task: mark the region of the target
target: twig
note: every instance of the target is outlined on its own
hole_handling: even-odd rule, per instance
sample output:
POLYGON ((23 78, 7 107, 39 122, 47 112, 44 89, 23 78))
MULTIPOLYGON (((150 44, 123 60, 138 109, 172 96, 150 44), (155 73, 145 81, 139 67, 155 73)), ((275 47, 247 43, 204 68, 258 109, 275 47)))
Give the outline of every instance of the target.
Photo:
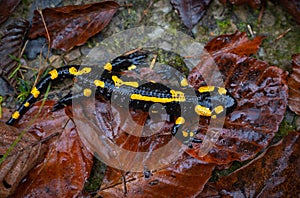
MULTIPOLYGON (((41 9, 39 9, 37 10, 40 15, 42 19, 42 20, 46 33, 49 44, 50 47, 50 45, 51 39, 49 33, 46 23, 44 19, 44 17, 41 9)), ((50 48, 49 46, 48 48, 50 48)))
POLYGON ((154 2, 154 0, 151 0, 148 5, 146 9, 143 11, 143 15, 141 17, 140 21, 138 23, 140 24, 143 20, 147 14, 149 10, 152 6, 154 2))
POLYGON ((157 54, 155 54, 154 53, 153 58, 150 65, 150 69, 153 69, 157 59, 157 54))
POLYGON ((264 13, 265 7, 264 3, 263 2, 262 7, 259 14, 258 20, 258 24, 260 24, 264 13))
MULTIPOLYGON (((37 9, 37 10, 41 17, 42 21, 43 24, 45 29, 48 42, 48 47, 47 54, 45 60, 45 66, 46 64, 46 60, 48 59, 50 52, 51 39, 46 23, 41 9, 37 9)), ((39 70, 37 78, 35 80, 34 84, 35 86, 37 82, 42 73, 41 70, 39 70)), ((40 56, 41 56, 42 56, 42 50, 41 48, 40 56)), ((40 62, 40 65, 42 65, 44 64, 40 62)), ((40 60, 42 60, 42 58, 40 57, 40 60)), ((43 68, 42 70, 44 70, 43 68)))
POLYGON ((124 55, 128 55, 141 50, 143 48, 136 48, 138 49, 134 49, 129 51, 124 54, 124 55))
POLYGON ((287 30, 278 36, 275 40, 275 42, 276 42, 285 36, 291 29, 292 28, 288 28, 287 30))
POLYGON ((122 174, 123 185, 124 189, 124 196, 127 196, 128 191, 127 190, 126 178, 124 174, 122 174))

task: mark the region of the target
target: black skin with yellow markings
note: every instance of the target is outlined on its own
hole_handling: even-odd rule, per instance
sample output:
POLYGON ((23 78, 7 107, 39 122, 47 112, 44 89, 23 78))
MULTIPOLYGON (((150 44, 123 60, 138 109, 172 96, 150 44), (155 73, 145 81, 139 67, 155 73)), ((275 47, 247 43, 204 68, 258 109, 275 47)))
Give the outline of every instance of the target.
MULTIPOLYGON (((182 111, 187 110, 179 108, 181 103, 189 103, 187 111, 194 111, 200 116, 207 116, 215 118, 232 112, 236 106, 236 101, 228 92, 225 88, 221 88, 209 86, 200 88, 195 91, 196 98, 186 95, 180 91, 168 87, 160 83, 148 82, 141 85, 136 82, 125 82, 120 79, 122 71, 128 70, 136 66, 144 64, 144 59, 148 57, 149 51, 140 50, 130 54, 119 56, 103 67, 99 77, 99 71, 96 71, 95 67, 87 67, 76 65, 65 66, 51 71, 32 89, 31 93, 14 113, 11 118, 7 121, 7 125, 12 125, 22 116, 47 88, 50 83, 55 83, 64 79, 71 79, 78 78, 84 88, 80 93, 68 94, 57 102, 53 108, 55 110, 62 108, 66 105, 71 104, 72 100, 76 98, 88 97, 93 96, 94 90, 100 95, 109 100, 113 92, 117 92, 123 97, 127 97, 129 101, 129 107, 132 109, 139 109, 148 112, 151 105, 158 103, 162 104, 174 125, 171 134, 178 137, 177 131, 185 122, 183 117, 181 117, 182 111)), ((194 142, 199 143, 202 141, 193 137, 195 132, 182 131, 180 136, 184 139, 184 142, 194 142)))
MULTIPOLYGON (((71 73, 70 70, 71 69, 79 71, 83 67, 79 65, 70 65, 59 68, 52 70, 40 81, 37 84, 32 90, 30 94, 13 114, 10 119, 6 123, 9 125, 13 125, 30 107, 34 102, 36 102, 39 95, 45 91, 51 82, 55 83, 64 79, 72 79, 77 77, 81 77, 85 75, 91 74, 91 72, 79 74, 71 73), (57 73, 54 75, 53 73, 57 73)), ((120 72, 125 70, 132 65, 136 65, 140 64, 140 60, 141 60, 147 57, 147 53, 142 52, 138 52, 130 54, 126 56, 120 56, 112 60, 111 64, 112 68, 111 71, 104 70, 102 75, 102 79, 108 83, 110 81, 113 74, 119 76, 121 75, 120 72)), ((73 96, 69 94, 59 101, 54 107, 55 110, 63 107, 71 103, 72 99, 82 97, 84 93, 79 93, 73 95, 73 96)), ((85 76, 88 80, 90 76, 85 76)), ((114 84, 111 81, 110 84, 114 84)), ((86 67, 89 68, 91 67, 86 67)))

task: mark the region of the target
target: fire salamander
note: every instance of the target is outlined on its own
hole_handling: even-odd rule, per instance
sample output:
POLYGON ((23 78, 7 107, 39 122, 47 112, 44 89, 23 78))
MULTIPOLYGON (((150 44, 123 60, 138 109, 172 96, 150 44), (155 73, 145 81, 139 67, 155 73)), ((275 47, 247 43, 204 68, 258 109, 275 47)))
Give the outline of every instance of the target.
MULTIPOLYGON (((182 115, 180 108, 180 104, 185 103, 189 103, 185 105, 191 108, 186 111, 191 111, 200 116, 211 117, 213 120, 219 116, 223 116, 233 111, 236 105, 236 101, 228 92, 226 88, 210 86, 201 86, 198 90, 194 90, 196 98, 196 104, 194 98, 187 95, 181 91, 173 89, 160 83, 152 82, 148 82, 141 84, 135 81, 125 81, 120 79, 122 72, 126 70, 135 70, 139 65, 143 65, 145 58, 149 56, 149 51, 143 50, 139 50, 129 54, 120 56, 107 63, 101 69, 101 73, 97 72, 95 67, 72 65, 64 66, 60 68, 51 70, 36 86, 32 88, 31 93, 13 114, 7 122, 8 125, 12 125, 22 116, 47 88, 50 82, 56 82, 65 79, 77 79, 81 84, 83 88, 79 93, 68 94, 57 102, 52 109, 56 110, 70 104, 74 98, 81 98, 93 96, 93 94, 99 94, 110 100, 113 92, 118 92, 122 97, 126 97, 129 101, 130 108, 137 109, 141 109, 148 112, 152 104, 157 103, 161 104, 165 109, 168 115, 173 115, 169 118, 174 124, 171 134, 178 137, 178 129, 185 123, 185 119, 182 115)), ((194 138, 195 132, 191 132, 184 130, 180 132, 180 137, 183 138, 183 142, 192 142, 201 143, 202 140, 194 138)), ((186 77, 179 80, 180 87, 188 86, 186 77)))

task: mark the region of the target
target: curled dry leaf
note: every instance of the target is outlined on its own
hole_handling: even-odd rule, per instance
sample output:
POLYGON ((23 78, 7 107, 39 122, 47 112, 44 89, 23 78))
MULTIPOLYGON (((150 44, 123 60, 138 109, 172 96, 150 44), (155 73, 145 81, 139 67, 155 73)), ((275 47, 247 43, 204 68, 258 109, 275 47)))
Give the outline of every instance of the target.
MULTIPOLYGON (((278 130, 279 125, 283 119, 287 103, 287 88, 285 80, 287 74, 279 68, 270 66, 265 62, 242 55, 247 54, 251 51, 242 52, 244 51, 240 48, 239 42, 232 42, 233 46, 228 46, 227 39, 239 41, 235 36, 239 37, 245 34, 236 33, 233 35, 223 36, 219 39, 213 39, 207 46, 211 47, 207 49, 212 55, 218 67, 223 79, 225 86, 237 101, 237 106, 235 110, 225 118, 224 128, 216 131, 221 135, 210 151, 206 156, 199 157, 198 154, 201 144, 193 144, 194 148, 187 151, 192 155, 204 161, 219 164, 225 164, 237 160, 243 161, 254 157, 258 152, 267 147, 272 138, 278 130), (225 53, 218 53, 218 46, 226 46, 227 49, 225 53), (210 43, 217 41, 218 44, 210 43), (225 42, 225 45, 219 42, 225 42)), ((195 68, 189 77, 191 84, 195 87, 199 87, 203 82, 198 80, 204 73, 205 69, 200 65, 199 68, 195 68)), ((240 44, 247 43, 252 52, 257 48, 258 41, 254 39, 252 44, 250 40, 240 43, 240 44)), ((207 129, 202 127, 197 135, 200 139, 204 139, 207 129)), ((208 122, 204 117, 199 124, 203 125, 208 122)), ((209 63, 202 66, 209 67, 209 63)))
POLYGON ((289 93, 288 104, 291 110, 295 112, 296 114, 300 115, 300 73, 300 53, 292 56, 292 71, 289 77, 288 78, 289 93))
POLYGON ((16 68, 18 63, 15 59, 20 57, 21 49, 22 51, 23 41, 24 37, 27 31, 29 25, 28 21, 27 21, 23 19, 19 19, 14 22, 6 27, 1 38, 0 45, 0 55, 1 59, 0 64, 0 77, 2 77, 7 81, 13 86, 16 84, 15 78, 9 78, 9 76, 13 73, 16 68))
POLYGON ((84 184, 89 175, 92 164, 92 156, 83 145, 77 133, 76 128, 64 111, 63 109, 55 112, 50 112, 55 102, 51 101, 46 101, 40 113, 38 114, 39 109, 42 103, 40 102, 33 106, 22 118, 18 123, 18 128, 25 128, 29 125, 28 133, 34 134, 41 137, 46 138, 52 135, 52 138, 48 140, 48 150, 44 159, 42 162, 32 169, 19 186, 13 196, 18 197, 74 197, 82 191, 84 184))
POLYGON ((200 164, 199 161, 185 154, 184 154, 175 162, 168 167, 164 169, 151 172, 142 174, 140 173, 130 173, 125 176, 125 183, 122 181, 121 172, 111 168, 107 172, 103 183, 100 190, 97 195, 104 197, 125 197, 125 193, 127 197, 193 197, 202 191, 203 187, 210 177, 215 166, 211 164, 200 164), (127 193, 124 190, 124 185, 126 185, 127 193), (105 183, 109 181, 109 184, 105 183))
POLYGON ((175 10, 176 9, 179 13, 180 17, 185 26, 190 30, 196 25, 203 16, 208 8, 211 1, 212 0, 172 0, 170 1, 175 10))
MULTIPOLYGON (((227 176, 221 178, 215 183, 209 183, 205 188, 206 196, 208 197, 213 196, 220 197, 272 197, 297 197, 300 193, 300 177, 299 173, 300 165, 300 133, 293 132, 288 135, 278 144, 271 147, 257 158, 250 163, 227 176)), ((204 193, 199 196, 204 198, 204 193)))
POLYGON ((45 150, 44 147, 34 135, 30 134, 11 126, 9 126, 1 122, 0 123, 0 156, 2 157, 8 150, 12 145, 14 141, 21 137, 20 141, 16 144, 10 152, 6 159, 0 164, 0 197, 6 197, 12 193, 16 188, 21 180, 29 171, 32 168, 42 159, 45 150))
POLYGON ((67 51, 71 49, 75 46, 79 46, 83 44, 91 37, 105 28, 119 7, 119 4, 114 1, 104 1, 104 2, 82 5, 73 6, 69 6, 54 8, 46 8, 41 11, 41 15, 37 9, 34 13, 33 23, 29 33, 29 38, 35 38, 41 36, 48 37, 44 24, 42 20, 42 16, 45 21, 46 27, 49 33, 51 45, 52 48, 67 51))
POLYGON ((0 24, 7 20, 7 19, 12 13, 18 5, 19 4, 21 0, 1 0, 0 3, 0 24))

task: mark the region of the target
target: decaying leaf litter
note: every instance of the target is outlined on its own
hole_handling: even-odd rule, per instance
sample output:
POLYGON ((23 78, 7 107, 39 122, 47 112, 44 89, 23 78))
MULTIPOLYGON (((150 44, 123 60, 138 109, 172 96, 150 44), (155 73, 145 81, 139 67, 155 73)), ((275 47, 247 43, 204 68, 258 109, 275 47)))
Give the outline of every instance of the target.
MULTIPOLYGON (((233 26, 232 28, 232 23, 235 24, 234 22, 230 21, 220 21, 217 24, 218 27, 216 31, 221 31, 218 29, 223 29, 222 31, 229 29, 228 31, 235 27, 233 26), (225 23, 222 23, 223 22, 225 23), (223 28, 220 28, 221 27, 223 28)), ((276 42, 273 41, 279 36, 280 32, 277 32, 277 36, 276 33, 273 37, 273 35, 266 35, 270 37, 266 37, 269 42, 269 45, 266 46, 268 46, 274 42, 276 46, 277 45, 281 44, 282 39, 281 39, 276 42), (268 40, 268 39, 271 37, 273 39, 268 40), (278 43, 279 41, 279 44, 278 43)), ((273 63, 280 60, 279 62, 283 61, 284 63, 285 61, 285 67, 288 67, 289 64, 288 63, 290 59, 288 59, 280 57, 277 59, 276 57, 275 59, 271 56, 266 56, 268 57, 266 58, 271 60, 271 63, 273 63)), ((207 15, 205 15, 203 20, 200 21, 200 23, 202 26, 197 27, 196 25, 197 29, 203 30, 203 27, 207 27, 202 25, 201 23, 204 23, 208 21, 205 21, 205 17, 207 17, 207 15)), ((239 30, 244 28, 244 30, 248 31, 248 27, 245 22, 245 24, 237 24, 242 26, 239 27, 239 30)), ((174 26, 181 27, 184 31, 184 27, 181 26, 181 23, 178 23, 174 26)), ((157 10, 159 6, 155 7, 155 3, 153 7, 154 12, 156 8, 157 10)), ((263 47, 263 49, 267 51, 270 48, 266 47, 263 47)), ((157 19, 157 23, 165 23, 165 21, 158 21, 157 19)), ((151 16, 148 19, 147 15, 145 19, 147 22, 151 16)), ((240 12, 238 10, 240 9, 238 9, 233 12, 238 12, 236 13, 240 12)), ((213 31, 212 30, 212 34, 218 33, 213 31)), ((209 31, 210 30, 205 30, 206 33, 208 33, 209 31)), ((294 49, 295 47, 294 45, 293 47, 289 49, 294 49)), ((284 47, 283 50, 283 51, 287 51, 284 47)), ((259 56, 264 54, 260 54, 261 50, 259 53, 259 56)), ((201 35, 203 34, 198 34, 202 36, 201 37, 206 37, 201 35)), ((255 30, 256 29, 252 27, 252 29, 253 29, 255 30)), ((258 31, 258 29, 256 33, 260 32, 258 31)), ((281 64, 277 64, 280 66, 281 66, 281 64)), ((264 22, 262 19, 262 23, 264 22)), ((284 45, 282 46, 285 46, 285 42, 284 45)), ((151 12, 150 15, 152 14, 151 12)), ((129 25, 130 27, 130 22, 129 25)), ((208 26, 209 27, 210 29, 210 26, 208 26)), ((275 27, 270 27, 273 28, 275 27)), ((197 40, 197 35, 196 38, 197 40)), ((293 50, 288 50, 291 51, 293 50)), ((215 3, 214 1, 213 3, 215 3)), ((149 10, 151 10, 150 8, 149 10)), ((231 33, 233 33, 232 31, 231 33)), ((204 34, 206 35, 208 34, 204 34)), ((202 39, 204 38, 200 38, 202 39)), ((149 13, 148 14, 149 16, 149 13)), ((296 46, 297 48, 297 45, 296 46)), ((297 49, 296 50, 297 52, 297 49)))

